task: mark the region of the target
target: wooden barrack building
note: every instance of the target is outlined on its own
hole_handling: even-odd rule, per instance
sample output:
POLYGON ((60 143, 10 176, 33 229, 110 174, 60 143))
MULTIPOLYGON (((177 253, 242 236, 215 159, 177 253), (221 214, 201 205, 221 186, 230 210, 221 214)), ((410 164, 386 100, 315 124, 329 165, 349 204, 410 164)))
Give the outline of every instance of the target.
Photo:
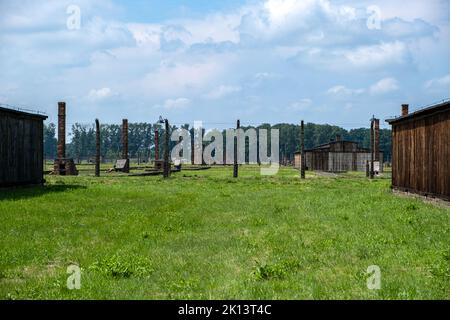
POLYGON ((8 108, 0 107, 0 187, 5 187, 43 183, 43 121, 48 117, 43 115, 24 112, 8 108))
MULTIPOLYGON (((335 140, 315 147, 314 148, 305 150, 305 162, 307 170, 335 172, 358 171, 366 171, 366 165, 371 159, 371 150, 359 146, 357 142, 342 140, 340 136, 337 136, 335 140)), ((294 167, 299 169, 301 160, 301 152, 296 152, 294 159, 294 167)), ((381 151, 375 159, 379 163, 380 171, 382 171, 382 164, 383 154, 381 151)))
POLYGON ((409 114, 408 105, 402 105, 402 116, 386 120, 392 127, 392 187, 398 190, 450 200, 450 101, 446 101, 409 114))

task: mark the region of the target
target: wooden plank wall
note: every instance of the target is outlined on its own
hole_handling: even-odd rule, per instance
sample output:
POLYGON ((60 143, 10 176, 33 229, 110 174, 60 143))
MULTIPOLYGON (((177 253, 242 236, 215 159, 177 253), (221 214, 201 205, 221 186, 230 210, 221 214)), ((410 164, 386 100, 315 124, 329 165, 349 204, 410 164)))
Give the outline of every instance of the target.
POLYGON ((330 152, 329 155, 329 159, 328 170, 332 172, 342 172, 351 171, 353 168, 353 153, 349 152, 330 152))
MULTIPOLYGON (((317 151, 308 151, 306 154, 306 162, 308 170, 326 171, 333 172, 359 171, 364 172, 366 169, 366 161, 371 160, 371 154, 364 152, 339 152, 317 151)), ((383 159, 383 154, 384 153, 380 152, 379 157, 381 159, 383 159)))
MULTIPOLYGON (((328 153, 328 158, 323 154, 326 152, 316 152, 308 151, 306 154, 306 165, 309 170, 316 170, 321 171, 326 167, 326 171, 332 171, 336 172, 345 171, 357 171, 366 172, 366 162, 371 160, 371 154, 364 152, 340 152, 342 153, 332 152, 328 153), (312 161, 314 156, 314 162, 312 161)), ((297 153, 294 158, 294 168, 299 169, 300 167, 301 155, 297 153)), ((383 160, 383 152, 380 151, 379 158, 383 160)), ((383 167, 381 164, 381 171, 383 171, 383 167)))
POLYGON ((327 151, 313 151, 311 152, 307 152, 311 154, 311 156, 310 165, 307 164, 307 166, 310 170, 327 171, 329 170, 328 163, 329 165, 329 152, 327 151))
POLYGON ((450 108, 445 111, 420 118, 413 118, 403 122, 393 123, 393 145, 392 149, 393 153, 392 182, 393 187, 402 190, 415 192, 421 194, 438 196, 450 200, 450 108))
POLYGON ((43 179, 43 120, 36 117, 29 117, 0 110, 0 186, 11 186, 27 184, 37 184, 42 183, 43 179))

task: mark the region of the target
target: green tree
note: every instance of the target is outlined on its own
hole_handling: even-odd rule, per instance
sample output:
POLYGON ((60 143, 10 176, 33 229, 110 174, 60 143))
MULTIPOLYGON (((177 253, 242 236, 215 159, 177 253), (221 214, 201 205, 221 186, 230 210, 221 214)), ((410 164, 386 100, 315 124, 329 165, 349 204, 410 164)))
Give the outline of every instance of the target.
POLYGON ((57 147, 56 130, 56 125, 53 123, 49 123, 48 125, 44 124, 44 157, 47 159, 52 159, 56 158, 57 147))

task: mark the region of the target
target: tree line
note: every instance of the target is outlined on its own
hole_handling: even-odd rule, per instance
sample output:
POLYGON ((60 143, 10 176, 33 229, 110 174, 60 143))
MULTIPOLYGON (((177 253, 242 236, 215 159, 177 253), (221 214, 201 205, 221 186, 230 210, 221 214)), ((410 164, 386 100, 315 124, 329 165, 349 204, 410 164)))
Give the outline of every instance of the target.
MULTIPOLYGON (((305 148, 309 149, 334 139, 339 134, 343 139, 358 142, 363 148, 370 148, 370 129, 362 128, 347 130, 338 126, 307 123, 305 127, 305 148)), ((164 130, 159 124, 139 123, 129 123, 129 158, 137 158, 143 161, 155 158, 155 129, 158 129, 160 142, 159 147, 159 153, 162 157, 162 150, 164 130)), ((95 126, 76 123, 71 126, 66 152, 67 157, 73 158, 78 162, 84 160, 92 160, 95 156, 95 126)), ((279 129, 280 137, 280 160, 293 161, 294 153, 300 149, 300 125, 284 124, 273 125, 265 124, 253 128, 260 129, 279 129)), ((107 160, 115 160, 120 158, 122 145, 121 138, 122 133, 121 125, 113 124, 104 124, 100 126, 101 138, 101 158, 107 160)), ((56 124, 50 123, 44 125, 44 152, 46 160, 56 158, 57 143, 56 134, 56 124)), ((391 130, 385 129, 380 129, 380 150, 384 152, 384 161, 391 161, 391 130)), ((180 127, 191 131, 192 136, 193 130, 188 123, 180 127)), ((170 130, 177 130, 178 126, 172 126, 170 130)), ((171 141, 171 148, 177 143, 171 141)))

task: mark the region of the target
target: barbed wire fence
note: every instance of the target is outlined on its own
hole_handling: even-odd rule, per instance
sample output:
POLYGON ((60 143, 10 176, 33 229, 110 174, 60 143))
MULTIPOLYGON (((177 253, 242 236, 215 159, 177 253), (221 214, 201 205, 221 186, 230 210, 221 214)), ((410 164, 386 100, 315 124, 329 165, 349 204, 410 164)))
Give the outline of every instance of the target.
MULTIPOLYGON (((152 137, 155 128, 159 128, 159 132, 162 133, 163 129, 156 121, 152 122, 139 121, 137 122, 130 122, 131 126, 138 124, 144 124, 149 126, 149 132, 147 132, 146 142, 141 144, 133 149, 132 155, 138 163, 149 161, 152 157, 152 152, 154 147, 154 137, 152 137)), ((69 145, 74 138, 74 130, 82 129, 84 134, 88 131, 90 139, 94 141, 95 131, 95 120, 87 122, 85 121, 76 122, 72 121, 66 122, 66 130, 68 138, 69 145)), ((51 114, 44 112, 38 110, 41 109, 34 106, 18 105, 13 105, 5 103, 0 103, 0 107, 8 108, 13 110, 47 116, 47 125, 52 123, 57 124, 57 118, 51 114)), ((256 128, 266 125, 273 127, 282 127, 286 125, 300 126, 297 123, 281 122, 276 123, 272 121, 249 119, 241 119, 241 128, 247 128, 251 127, 256 128)), ((354 129, 369 128, 369 122, 352 121, 344 122, 327 123, 309 122, 318 125, 323 125, 331 127, 339 127, 349 132, 354 129)), ((215 129, 224 130, 231 128, 235 128, 236 121, 203 121, 202 128, 207 131, 215 129)), ((121 143, 119 138, 115 136, 115 141, 108 146, 109 150, 109 156, 103 156, 103 161, 112 162, 120 158, 121 143)), ((189 129, 194 128, 196 121, 175 121, 170 123, 171 128, 181 128, 187 125, 189 129)), ((95 156, 92 151, 93 155, 78 155, 78 160, 86 162, 88 164, 93 164, 95 156)), ((444 99, 434 103, 419 107, 411 108, 412 112, 415 112, 443 102, 449 101, 450 99, 444 99)), ((101 123, 101 127, 120 127, 121 123, 108 122, 101 123)), ((285 158, 287 153, 286 149, 286 142, 280 144, 282 154, 285 158)), ((380 129, 390 129, 388 123, 380 122, 380 129)))

